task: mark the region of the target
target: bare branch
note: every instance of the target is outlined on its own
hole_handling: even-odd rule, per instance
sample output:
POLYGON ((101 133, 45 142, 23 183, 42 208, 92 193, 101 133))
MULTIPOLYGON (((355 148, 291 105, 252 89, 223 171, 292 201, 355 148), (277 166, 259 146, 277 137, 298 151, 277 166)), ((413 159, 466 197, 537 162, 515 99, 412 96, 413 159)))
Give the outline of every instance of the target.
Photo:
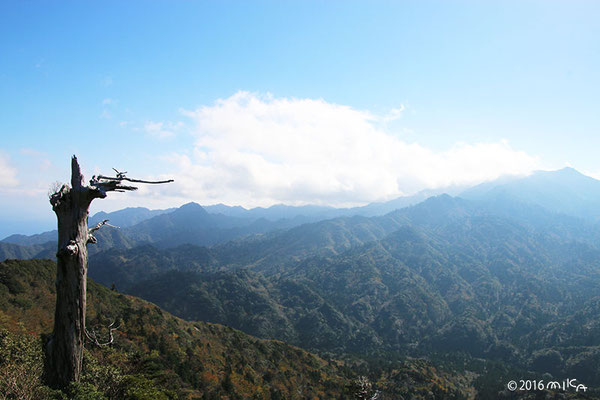
POLYGON ((118 173, 117 177, 108 177, 100 175, 96 178, 100 179, 112 181, 127 181, 136 183, 157 184, 161 184, 174 182, 174 180, 172 179, 161 181, 150 181, 134 179, 125 177, 123 173, 118 173))
POLYGON ((95 225, 97 226, 94 227, 89 229, 89 232, 90 234, 98 230, 103 226, 106 226, 114 228, 119 229, 120 227, 109 224, 108 225, 108 221, 110 220, 106 219, 95 225))
POLYGON ((160 184, 173 182, 175 180, 154 181, 150 181, 128 178, 124 175, 128 172, 121 172, 114 168, 113 169, 116 173, 116 177, 109 177, 101 175, 93 176, 90 182, 90 187, 94 192, 94 196, 102 198, 106 197, 106 192, 111 191, 121 192, 137 190, 137 187, 133 186, 123 185, 122 182, 142 183, 151 184, 160 184))
POLYGON ((126 171, 122 172, 117 170, 118 169, 112 168, 115 172, 117 175, 117 177, 125 177, 125 174, 128 172, 126 171))
POLYGON ((89 330, 85 329, 85 334, 86 336, 91 342, 99 347, 103 347, 106 346, 111 345, 114 341, 113 331, 119 329, 120 325, 116 327, 113 327, 117 320, 115 320, 108 326, 109 332, 109 334, 108 341, 101 343, 95 330, 87 331, 89 330))
POLYGON ((98 230, 103 226, 107 226, 119 229, 119 227, 106 223, 110 220, 106 219, 97 224, 95 227, 89 229, 88 232, 88 238, 87 243, 91 243, 93 244, 97 243, 97 240, 93 234, 93 232, 97 231, 98 230))
POLYGON ((98 191, 101 197, 106 197, 106 192, 111 191, 125 191, 129 190, 132 191, 137 190, 137 187, 132 186, 120 185, 121 180, 116 178, 108 180, 101 176, 98 177, 94 176, 90 181, 90 188, 98 191))

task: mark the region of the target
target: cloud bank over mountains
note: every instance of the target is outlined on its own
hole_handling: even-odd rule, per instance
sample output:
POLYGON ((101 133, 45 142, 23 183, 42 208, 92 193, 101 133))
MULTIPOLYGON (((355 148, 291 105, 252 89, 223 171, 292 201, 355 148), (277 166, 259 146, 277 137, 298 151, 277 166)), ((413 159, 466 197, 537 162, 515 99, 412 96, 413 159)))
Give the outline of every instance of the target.
MULTIPOLYGON (((108 159, 109 155, 88 149, 79 155, 84 164, 84 175, 89 179, 93 175, 110 173, 110 167, 125 165, 132 177, 147 179, 175 179, 174 183, 167 185, 139 185, 139 191, 122 196, 112 196, 93 205, 93 212, 118 210, 127 207, 143 206, 154 209, 176 207, 191 201, 206 205, 221 203, 251 207, 284 204, 294 205, 313 204, 342 207, 361 205, 412 194, 422 189, 474 184, 507 174, 524 175, 541 168, 539 158, 513 148, 507 141, 471 143, 457 143, 449 149, 430 148, 390 129, 390 121, 401 128, 406 109, 401 105, 380 114, 318 99, 301 99, 240 91, 230 96, 191 110, 181 110, 181 121, 147 121, 143 128, 147 136, 146 147, 152 151, 144 156, 155 165, 159 174, 143 175, 147 167, 141 159, 108 159)), ((17 153, 4 153, 0 148, 0 203, 6 211, 1 217, 6 222, 15 214, 16 206, 36 211, 30 215, 32 219, 43 219, 47 230, 55 224, 54 216, 47 202, 46 193, 52 182, 69 180, 68 158, 72 153, 49 155, 34 149, 22 149, 17 153)))
POLYGON ((524 175, 540 167, 538 158, 512 148, 507 141, 456 144, 451 148, 440 151, 404 139, 386 128, 386 120, 402 118, 403 105, 383 116, 318 99, 281 98, 240 91, 230 97, 218 100, 213 104, 181 112, 192 121, 193 150, 171 154, 168 159, 176 164, 176 185, 167 189, 171 196, 176 189, 177 196, 207 204, 220 202, 250 207, 277 204, 325 204, 335 206, 350 206, 412 194, 422 189, 473 184, 507 174, 524 175))

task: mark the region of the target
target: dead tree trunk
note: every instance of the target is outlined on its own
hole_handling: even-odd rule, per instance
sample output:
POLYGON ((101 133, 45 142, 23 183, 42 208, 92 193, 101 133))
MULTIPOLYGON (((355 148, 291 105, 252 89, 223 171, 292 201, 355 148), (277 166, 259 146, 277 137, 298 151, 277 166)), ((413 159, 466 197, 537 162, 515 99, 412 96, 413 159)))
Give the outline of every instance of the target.
POLYGON ((88 210, 93 198, 90 194, 90 190, 84 184, 77 160, 73 156, 72 167, 71 188, 65 185, 51 197, 51 202, 58 221, 58 238, 55 321, 53 334, 47 345, 47 379, 53 386, 64 387, 70 382, 79 380, 83 355, 86 303, 87 255, 88 227, 88 210))
POLYGON ((97 242, 92 232, 100 227, 89 229, 88 224, 89 207, 93 199, 106 197, 106 191, 117 191, 136 190, 136 187, 122 185, 121 181, 132 181, 146 183, 164 183, 172 181, 153 182, 134 180, 125 177, 124 173, 117 172, 116 178, 99 176, 92 179, 89 186, 85 185, 77 159, 73 155, 72 166, 71 187, 64 185, 55 193, 51 195, 50 202, 58 220, 58 239, 55 319, 53 332, 46 346, 46 361, 45 372, 47 383, 56 388, 63 388, 73 381, 79 381, 82 366, 85 331, 86 297, 86 288, 88 261, 87 244, 97 242))

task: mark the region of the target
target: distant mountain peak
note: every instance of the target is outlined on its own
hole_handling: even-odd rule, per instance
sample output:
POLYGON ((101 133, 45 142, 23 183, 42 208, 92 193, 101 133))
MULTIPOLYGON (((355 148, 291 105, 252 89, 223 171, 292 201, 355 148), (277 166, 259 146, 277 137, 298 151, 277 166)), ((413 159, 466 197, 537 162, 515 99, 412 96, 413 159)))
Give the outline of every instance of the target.
POLYGON ((573 168, 568 166, 561 169, 549 171, 537 171, 533 174, 527 177, 522 178, 522 182, 527 182, 538 185, 553 185, 557 184, 562 185, 567 185, 573 187, 581 184, 586 185, 596 185, 600 182, 594 178, 584 174, 573 168))
MULTIPOLYGON (((454 205, 458 204, 459 200, 458 198, 450 196, 449 194, 443 193, 443 194, 432 196, 428 198, 420 204, 427 205, 454 205)), ((417 206, 419 205, 418 203, 417 206)))
POLYGON ((485 183, 474 187, 460 194, 464 199, 483 201, 502 200, 511 200, 526 204, 540 206, 549 211, 592 220, 600 221, 600 181, 584 174, 568 166, 557 170, 549 171, 537 171, 528 176, 514 179, 507 182, 500 180, 485 183))
POLYGON ((174 212, 171 214, 180 218, 183 217, 191 217, 191 216, 204 218, 210 214, 199 204, 194 202, 190 202, 183 205, 174 211, 174 212))
POLYGON ((204 208, 199 204, 195 202, 190 202, 183 205, 178 209, 181 210, 203 210, 204 212, 204 208))
POLYGON ((438 195, 429 197, 426 201, 427 201, 430 199, 433 201, 447 201, 454 200, 455 198, 446 193, 443 193, 438 195))
POLYGON ((570 173, 574 173, 581 174, 580 172, 573 168, 569 166, 567 166, 563 168, 556 171, 557 172, 570 173))
POLYGON ((586 176, 580 172, 572 167, 568 166, 565 167, 560 169, 554 170, 542 170, 536 171, 529 177, 533 177, 541 175, 568 176, 573 176, 571 177, 580 176, 586 176))
POLYGON ((590 176, 585 174, 574 168, 570 166, 566 166, 560 169, 552 170, 539 170, 528 176, 531 177, 541 175, 562 176, 579 177, 583 177, 593 179, 595 179, 590 176))

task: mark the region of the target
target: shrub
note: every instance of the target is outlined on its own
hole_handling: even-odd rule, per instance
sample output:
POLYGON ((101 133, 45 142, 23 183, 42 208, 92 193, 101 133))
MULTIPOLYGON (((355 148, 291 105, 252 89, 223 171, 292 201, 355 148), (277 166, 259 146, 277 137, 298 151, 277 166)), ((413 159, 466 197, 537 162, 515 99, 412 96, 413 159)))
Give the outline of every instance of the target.
POLYGON ((5 330, 0 330, 0 400, 11 399, 30 400, 44 398, 61 398, 60 392, 55 392, 42 385, 40 378, 43 370, 43 357, 41 341, 38 337, 27 334, 18 334, 10 333, 5 330))

